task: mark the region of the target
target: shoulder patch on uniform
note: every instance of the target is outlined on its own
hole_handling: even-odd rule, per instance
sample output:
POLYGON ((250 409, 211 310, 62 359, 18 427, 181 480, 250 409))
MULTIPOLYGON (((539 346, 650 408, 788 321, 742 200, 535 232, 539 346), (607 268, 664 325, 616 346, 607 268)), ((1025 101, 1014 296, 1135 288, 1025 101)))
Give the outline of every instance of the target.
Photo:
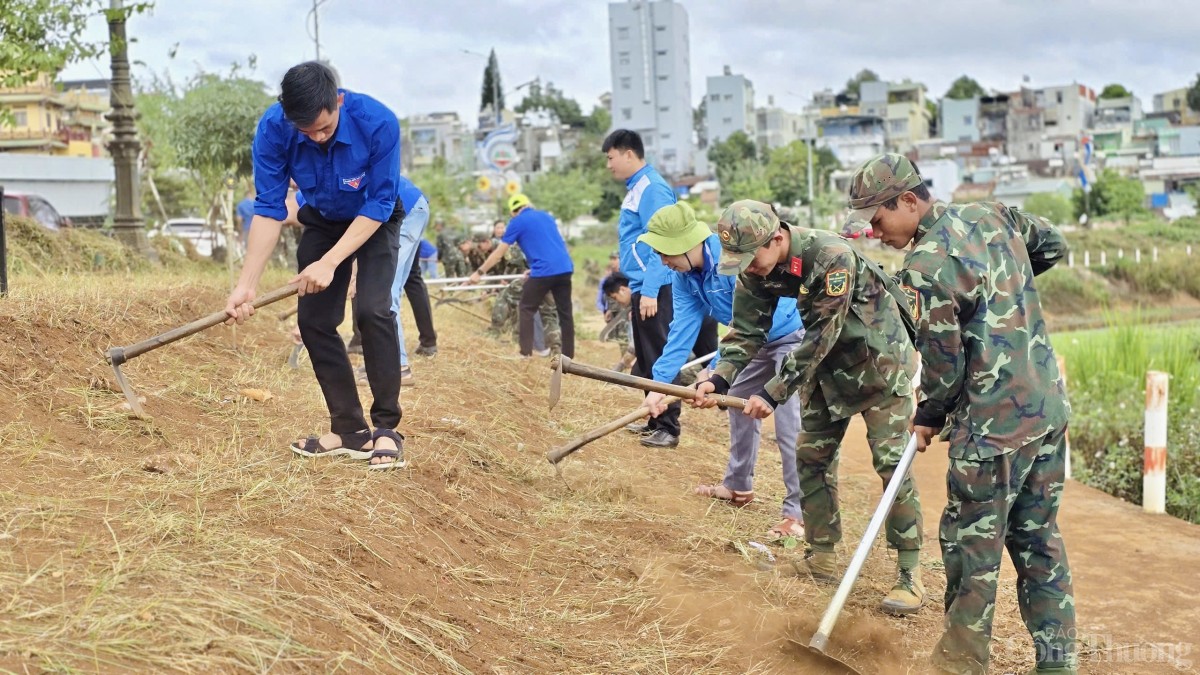
POLYGON ((825 276, 826 294, 832 297, 836 297, 844 295, 848 289, 848 270, 844 268, 829 271, 825 276))
POLYGON ((901 289, 907 298, 909 306, 908 309, 913 320, 919 320, 921 312, 920 299, 920 294, 914 287, 907 285, 900 285, 901 289))

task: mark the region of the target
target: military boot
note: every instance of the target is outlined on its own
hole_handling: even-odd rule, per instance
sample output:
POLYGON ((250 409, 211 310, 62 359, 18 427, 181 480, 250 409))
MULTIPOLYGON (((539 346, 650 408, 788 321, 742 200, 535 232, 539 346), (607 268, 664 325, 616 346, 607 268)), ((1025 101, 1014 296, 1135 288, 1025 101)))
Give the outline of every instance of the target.
POLYGON ((801 563, 792 563, 798 573, 802 575, 807 574, 815 580, 829 582, 835 581, 839 578, 836 562, 836 553, 832 551, 819 551, 812 549, 808 549, 801 563))
POLYGON ((1027 675, 1077 675, 1079 671, 1077 668, 1070 666, 1057 666, 1053 667, 1036 667, 1028 671, 1027 675))
POLYGON ((895 615, 904 615, 916 613, 923 605, 928 598, 920 577, 920 567, 910 570, 900 569, 896 584, 881 602, 880 608, 885 613, 895 615))

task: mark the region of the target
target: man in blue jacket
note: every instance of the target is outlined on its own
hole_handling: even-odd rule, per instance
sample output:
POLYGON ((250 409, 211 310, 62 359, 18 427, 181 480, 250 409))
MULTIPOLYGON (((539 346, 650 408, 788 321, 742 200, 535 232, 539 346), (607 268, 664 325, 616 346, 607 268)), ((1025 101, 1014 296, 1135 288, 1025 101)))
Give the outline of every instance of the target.
MULTIPOLYGON (((638 133, 625 129, 616 129, 603 141, 602 150, 606 155, 608 169, 615 179, 623 181, 628 191, 622 205, 618 226, 620 271, 628 280, 632 295, 632 333, 636 358, 632 371, 635 376, 650 377, 654 366, 665 345, 673 310, 670 281, 670 273, 650 246, 638 241, 638 237, 646 233, 649 221, 658 210, 676 202, 674 191, 656 170, 645 162, 644 143, 638 133)), ((679 419, 680 405, 676 402, 661 415, 651 418, 644 429, 641 444, 648 447, 676 447, 681 430, 679 419)))
MULTIPOLYGON (((669 384, 677 378, 706 316, 728 326, 733 318, 733 293, 737 278, 717 273, 722 247, 718 236, 698 220, 688 203, 679 203, 660 209, 650 220, 647 233, 637 239, 652 247, 672 274, 673 315, 666 344, 653 369, 653 380, 669 384)), ((753 499, 753 479, 761 433, 761 421, 730 409, 730 455, 726 473, 721 485, 700 485, 695 493, 743 506, 753 499)), ((804 332, 795 301, 781 300, 775 310, 766 343, 734 382, 728 393, 745 398, 759 391, 775 374, 779 364, 803 339, 804 332)), ((782 509, 782 520, 767 533, 773 540, 791 536, 800 541, 804 535, 796 457, 796 444, 800 426, 800 409, 798 398, 793 396, 775 409, 775 434, 781 455, 783 479, 787 490, 782 509)), ((662 394, 651 392, 645 399, 655 417, 665 411, 662 394)))
POLYGON ((239 325, 251 316, 258 283, 280 234, 290 179, 294 180, 306 202, 296 216, 305 228, 296 254, 300 271, 291 281, 299 287, 298 325, 330 414, 331 432, 293 442, 290 449, 301 456, 345 455, 368 460, 372 470, 403 467, 402 438, 395 430, 401 421, 399 344, 390 290, 397 271, 399 226, 405 212, 398 200, 400 128, 396 115, 376 99, 339 88, 336 74, 326 65, 312 60, 290 68, 282 79, 279 99, 260 119, 252 146, 256 197, 247 253, 239 281, 227 300, 226 313, 239 325), (362 334, 367 377, 374 399, 371 411, 374 434, 366 422, 346 347, 337 329, 343 318, 353 262, 358 262, 358 308, 355 318, 362 334))
POLYGON ((573 359, 575 345, 571 291, 572 287, 573 263, 555 220, 549 213, 533 208, 527 195, 519 193, 510 197, 507 204, 512 216, 501 239, 489 256, 470 277, 470 283, 478 283, 483 275, 501 260, 511 245, 517 244, 525 256, 530 268, 529 276, 523 287, 519 307, 519 334, 520 354, 524 357, 532 356, 534 343, 534 316, 548 293, 553 297, 559 320, 563 355, 573 359))

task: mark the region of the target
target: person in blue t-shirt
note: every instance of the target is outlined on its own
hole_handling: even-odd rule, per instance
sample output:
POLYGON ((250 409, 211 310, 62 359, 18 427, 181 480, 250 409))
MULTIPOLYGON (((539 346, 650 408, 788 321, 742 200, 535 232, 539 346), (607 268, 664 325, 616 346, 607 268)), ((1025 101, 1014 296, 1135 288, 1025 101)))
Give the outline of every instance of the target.
POLYGON ((253 190, 248 190, 244 199, 237 204, 236 213, 240 223, 240 234, 239 241, 243 252, 247 246, 250 228, 254 213, 254 202, 255 194, 253 190))
POLYGON ((438 278, 438 271, 437 266, 439 257, 437 247, 426 239, 422 239, 419 245, 418 252, 418 260, 420 269, 423 277, 433 279, 438 278))
POLYGON ((305 200, 296 217, 304 228, 297 252, 299 273, 290 280, 299 290, 297 323, 330 414, 331 433, 293 441, 291 451, 306 457, 337 455, 369 460, 369 469, 389 469, 405 466, 402 450, 403 437, 395 431, 401 421, 399 340, 390 291, 397 272, 399 226, 405 215, 399 196, 400 125, 394 112, 370 96, 340 89, 335 71, 321 62, 309 61, 290 68, 283 77, 278 102, 268 108, 258 123, 252 148, 256 197, 248 248, 239 280, 225 304, 230 323, 242 323, 253 314, 257 286, 288 214, 285 203, 290 179, 294 180, 305 200), (366 373, 374 399, 370 414, 374 433, 366 421, 345 343, 336 330, 343 319, 352 265, 356 260, 358 283, 356 320, 362 336, 366 373))
POLYGON ((527 195, 517 193, 508 199, 508 207, 512 216, 499 243, 488 257, 470 277, 470 283, 478 283, 483 275, 500 261, 511 245, 517 244, 525 256, 530 267, 529 276, 523 288, 519 308, 519 336, 520 352, 523 357, 532 357, 534 316, 547 293, 551 294, 555 303, 560 325, 563 356, 573 358, 575 346, 571 286, 574 265, 553 215, 533 208, 527 195))
MULTIPOLYGON (((678 203, 659 210, 650 220, 647 234, 639 236, 638 241, 649 245, 672 272, 673 315, 666 344, 653 369, 653 380, 666 383, 674 381, 691 350, 704 318, 711 317, 728 327, 733 317, 733 295, 737 277, 717 273, 722 248, 719 236, 697 218, 687 203, 678 203)), ((721 484, 697 486, 696 494, 727 501, 734 506, 742 506, 754 499, 753 480, 761 434, 761 422, 731 408, 729 412, 730 432, 729 462, 721 484)), ((746 397, 758 392, 775 374, 779 365, 803 339, 804 332, 795 299, 779 301, 766 342, 729 389, 732 395, 746 397)), ((804 533, 796 455, 796 445, 800 427, 800 404, 794 395, 775 410, 775 434, 781 455, 783 476, 786 492, 782 508, 782 520, 767 533, 772 539, 793 538, 803 540, 804 533)), ((654 415, 661 415, 667 408, 662 405, 663 395, 651 391, 645 400, 654 415)))

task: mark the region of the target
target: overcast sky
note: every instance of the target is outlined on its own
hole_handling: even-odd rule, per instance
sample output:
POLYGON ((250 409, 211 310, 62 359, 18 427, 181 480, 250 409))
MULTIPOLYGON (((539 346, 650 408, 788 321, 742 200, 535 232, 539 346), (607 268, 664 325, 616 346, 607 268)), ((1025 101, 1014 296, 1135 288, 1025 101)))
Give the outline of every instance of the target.
MULTIPOLYGON (((1192 83, 1200 69, 1200 10, 1177 0, 927 0, 917 3, 841 0, 683 0, 690 19, 693 106, 704 96, 705 76, 720 74, 725 64, 754 81, 757 106, 773 93, 778 105, 798 111, 811 91, 828 87, 838 90, 859 69, 870 68, 886 79, 923 81, 939 99, 957 76, 968 73, 988 89, 1012 90, 1028 75, 1033 87, 1079 82, 1098 89, 1116 81, 1135 91, 1149 112, 1153 94, 1192 83)), ((496 50, 506 91, 537 76, 555 83, 589 112, 600 94, 611 90, 606 0, 325 0, 320 10, 321 54, 339 70, 345 87, 374 95, 401 115, 453 109, 474 123, 485 60, 462 52, 496 50)), ((256 77, 275 87, 287 67, 316 55, 306 20, 312 0, 158 0, 153 12, 130 21, 131 57, 143 62, 134 75, 169 70, 180 81, 198 69, 223 70, 231 63, 257 55, 256 77), (175 59, 167 54, 178 43, 175 59)), ((73 64, 63 75, 64 79, 108 77, 107 62, 73 64)), ((520 99, 519 92, 505 96, 510 106, 520 99)), ((94 36, 103 36, 103 25, 96 21, 94 36)))

